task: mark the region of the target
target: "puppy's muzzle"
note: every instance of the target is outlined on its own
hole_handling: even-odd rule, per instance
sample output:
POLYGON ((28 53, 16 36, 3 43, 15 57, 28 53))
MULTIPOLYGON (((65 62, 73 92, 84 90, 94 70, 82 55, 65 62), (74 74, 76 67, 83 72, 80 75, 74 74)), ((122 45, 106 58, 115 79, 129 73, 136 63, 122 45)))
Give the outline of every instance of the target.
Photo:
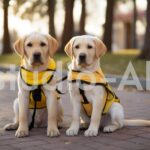
POLYGON ((85 53, 81 53, 79 56, 79 64, 83 64, 86 63, 86 54, 85 53))
POLYGON ((33 62, 36 63, 41 63, 41 53, 34 53, 33 56, 33 62))

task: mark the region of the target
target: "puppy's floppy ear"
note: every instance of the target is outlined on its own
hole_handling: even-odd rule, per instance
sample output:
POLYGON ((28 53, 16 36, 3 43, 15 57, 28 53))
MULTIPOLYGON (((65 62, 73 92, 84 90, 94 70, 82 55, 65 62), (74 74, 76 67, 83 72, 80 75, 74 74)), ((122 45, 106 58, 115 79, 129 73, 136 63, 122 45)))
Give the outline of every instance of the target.
POLYGON ((48 40, 49 53, 50 57, 53 57, 58 48, 58 43, 56 39, 49 35, 46 36, 48 40))
POLYGON ((73 56, 73 44, 76 38, 77 37, 73 37, 66 45, 65 47, 65 51, 68 56, 72 58, 73 56))
POLYGON ((105 54, 107 50, 106 46, 105 45, 101 40, 96 37, 95 36, 94 40, 96 47, 96 58, 98 58, 105 54))
POLYGON ((25 36, 24 38, 21 38, 16 41, 13 46, 15 50, 15 51, 19 56, 23 57, 24 55, 24 51, 25 47, 24 49, 25 36))

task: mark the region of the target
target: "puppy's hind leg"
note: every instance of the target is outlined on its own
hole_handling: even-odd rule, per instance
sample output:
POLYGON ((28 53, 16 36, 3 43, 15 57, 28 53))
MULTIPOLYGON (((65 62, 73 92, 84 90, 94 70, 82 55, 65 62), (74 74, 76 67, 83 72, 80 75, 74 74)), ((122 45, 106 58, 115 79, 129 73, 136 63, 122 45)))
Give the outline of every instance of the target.
POLYGON ((89 127, 90 121, 90 119, 85 112, 84 108, 82 106, 81 109, 81 116, 80 120, 81 124, 80 126, 80 130, 85 130, 89 127))
POLYGON ((111 107, 109 112, 111 119, 111 124, 104 127, 103 132, 104 132, 108 133, 113 132, 118 129, 122 128, 124 124, 124 111, 122 105, 118 103, 114 102, 111 107))
POLYGON ((18 100, 17 98, 14 102, 14 103, 13 107, 15 116, 14 121, 14 123, 10 123, 4 126, 4 129, 7 130, 16 130, 18 128, 19 124, 19 109, 18 100))

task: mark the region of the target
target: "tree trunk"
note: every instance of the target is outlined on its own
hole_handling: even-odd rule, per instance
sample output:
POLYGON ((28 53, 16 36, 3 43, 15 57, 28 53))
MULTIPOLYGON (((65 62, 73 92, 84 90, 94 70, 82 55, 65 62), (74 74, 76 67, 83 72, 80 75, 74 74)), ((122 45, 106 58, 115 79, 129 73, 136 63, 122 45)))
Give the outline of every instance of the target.
POLYGON ((131 48, 132 43, 131 42, 132 40, 131 39, 132 35, 131 37, 132 28, 132 24, 130 22, 126 22, 125 24, 124 22, 125 30, 125 48, 127 49, 131 48))
POLYGON ((80 21, 80 28, 79 33, 81 34, 85 34, 85 23, 86 19, 85 21, 86 17, 86 5, 85 0, 81 0, 82 2, 82 9, 80 21))
POLYGON ((114 11, 114 7, 115 1, 113 0, 107 0, 106 16, 106 19, 104 27, 104 33, 103 40, 107 47, 108 51, 111 51, 112 49, 112 40, 113 26, 113 21, 114 11))
POLYGON ((7 54, 12 52, 10 44, 10 39, 8 25, 8 14, 9 0, 3 0, 3 4, 4 14, 4 26, 3 41, 3 54, 7 54))
POLYGON ((148 0, 147 1, 147 15, 146 16, 147 24, 145 36, 144 44, 143 49, 139 57, 139 58, 143 59, 150 60, 150 1, 148 0))
POLYGON ((132 31, 132 48, 137 48, 137 39, 136 28, 137 14, 136 0, 133 0, 133 6, 134 4, 133 13, 133 18, 132 31))
POLYGON ((65 10, 65 19, 64 28, 62 36, 62 39, 61 50, 63 50, 65 45, 66 45, 66 44, 70 39, 73 35, 74 29, 73 13, 74 1, 74 0, 64 0, 65 10))
POLYGON ((49 33, 54 37, 56 37, 55 28, 54 20, 55 6, 55 0, 48 0, 48 9, 49 23, 49 33))

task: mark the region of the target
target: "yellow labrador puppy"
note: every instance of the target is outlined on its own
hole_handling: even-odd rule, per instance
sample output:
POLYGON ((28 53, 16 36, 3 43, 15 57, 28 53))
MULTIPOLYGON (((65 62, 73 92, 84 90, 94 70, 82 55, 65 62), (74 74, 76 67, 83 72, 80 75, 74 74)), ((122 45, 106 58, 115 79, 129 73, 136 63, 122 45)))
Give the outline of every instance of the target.
POLYGON ((106 47, 102 41, 95 37, 86 35, 81 36, 77 36, 72 38, 65 47, 65 51, 69 57, 71 57, 72 61, 69 67, 68 79, 69 81, 69 90, 71 99, 73 106, 73 111, 72 122, 70 128, 65 132, 69 136, 73 136, 78 134, 80 123, 80 113, 82 118, 86 122, 90 123, 88 129, 84 132, 85 136, 97 136, 100 124, 104 126, 103 131, 106 132, 112 132, 123 127, 125 125, 146 126, 150 126, 150 121, 140 120, 124 120, 124 111, 122 106, 119 102, 119 99, 112 90, 105 79, 100 67, 99 62, 100 57, 106 52, 106 47), (103 118, 105 120, 101 122, 102 114, 105 114, 103 118))
POLYGON ((61 104, 59 100, 57 100, 56 84, 56 80, 55 70, 56 68, 54 60, 52 58, 58 47, 58 43, 54 38, 49 35, 46 35, 38 33, 33 33, 23 38, 21 38, 15 42, 14 47, 17 54, 21 57, 22 61, 18 77, 18 87, 19 89, 18 94, 18 98, 14 102, 14 107, 15 119, 14 123, 7 124, 4 128, 7 130, 17 129, 16 133, 16 137, 24 137, 29 135, 29 124, 31 127, 42 127, 47 126, 47 136, 59 136, 59 131, 57 125, 58 121, 61 121, 62 117, 62 109, 61 104), (34 113, 36 107, 36 115, 34 113))

